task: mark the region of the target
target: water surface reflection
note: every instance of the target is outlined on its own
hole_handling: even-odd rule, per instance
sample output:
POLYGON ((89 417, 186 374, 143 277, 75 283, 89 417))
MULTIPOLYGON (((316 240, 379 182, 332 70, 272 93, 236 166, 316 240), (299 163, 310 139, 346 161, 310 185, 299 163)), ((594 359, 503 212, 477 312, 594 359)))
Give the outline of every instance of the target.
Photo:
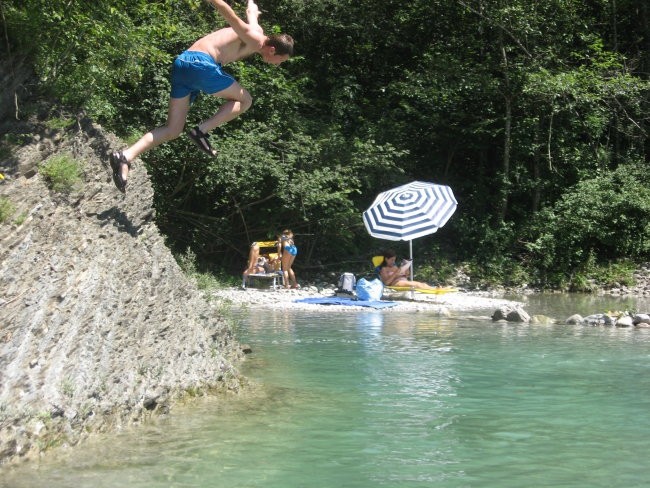
MULTIPOLYGON (((254 351, 243 370, 260 387, 228 399, 204 399, 191 406, 176 408, 170 417, 152 425, 109 436, 45 459, 41 464, 4 471, 0 486, 25 487, 263 487, 307 486, 311 488, 399 486, 410 487, 551 487, 643 486, 650 477, 650 471, 640 459, 650 433, 650 330, 573 326, 561 324, 505 324, 459 317, 445 318, 421 312, 408 314, 376 311, 328 314, 316 308, 315 312, 242 312, 238 333, 242 342, 251 344, 254 351)), ((526 297, 528 312, 563 319, 574 313, 588 314, 609 309, 640 309, 647 305, 621 299, 549 295, 526 297)))

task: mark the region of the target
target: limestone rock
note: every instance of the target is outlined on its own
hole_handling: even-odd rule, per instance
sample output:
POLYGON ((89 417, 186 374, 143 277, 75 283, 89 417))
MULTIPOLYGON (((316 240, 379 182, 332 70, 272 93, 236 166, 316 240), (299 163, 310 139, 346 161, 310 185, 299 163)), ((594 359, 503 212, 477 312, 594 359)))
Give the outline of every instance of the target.
POLYGON ((530 316, 526 311, 519 307, 513 307, 506 305, 496 310, 491 317, 493 321, 505 320, 509 322, 530 322, 530 316))
POLYGON ((615 323, 616 327, 629 327, 633 326, 633 321, 632 317, 628 315, 624 315, 624 316, 618 318, 615 323))
MULTIPOLYGON (((43 140, 12 149, 12 167, 0 166, 0 172, 9 176, 0 186, 0 197, 8 199, 16 209, 15 216, 0 225, 0 462, 37 448, 39 432, 61 432, 68 444, 74 444, 89 430, 101 430, 166 410, 188 390, 237 388, 237 364, 243 354, 226 322, 178 266, 155 225, 155 213, 152 207, 153 191, 144 165, 138 161, 133 165, 125 198, 113 185, 106 153, 125 145, 90 121, 80 119, 77 124, 47 139, 52 142, 43 154, 43 140), (83 187, 67 196, 51 192, 35 169, 44 157, 65 152, 84 162, 83 187), (45 426, 28 434, 22 427, 35 418, 44 419, 45 426)), ((34 125, 29 133, 46 131, 34 125)))
POLYGON ((583 318, 580 314, 575 314, 570 316, 570 317, 565 320, 566 324, 573 325, 581 324, 583 322, 583 318))

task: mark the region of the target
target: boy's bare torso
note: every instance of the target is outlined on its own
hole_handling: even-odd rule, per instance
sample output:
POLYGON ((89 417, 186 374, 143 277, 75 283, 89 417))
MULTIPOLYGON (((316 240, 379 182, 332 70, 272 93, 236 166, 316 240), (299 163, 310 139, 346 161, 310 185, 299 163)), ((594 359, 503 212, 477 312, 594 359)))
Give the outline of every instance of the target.
POLYGON ((253 54, 258 51, 246 44, 240 39, 232 28, 224 28, 207 35, 195 42, 188 50, 198 51, 207 53, 217 62, 223 65, 240 60, 253 54))

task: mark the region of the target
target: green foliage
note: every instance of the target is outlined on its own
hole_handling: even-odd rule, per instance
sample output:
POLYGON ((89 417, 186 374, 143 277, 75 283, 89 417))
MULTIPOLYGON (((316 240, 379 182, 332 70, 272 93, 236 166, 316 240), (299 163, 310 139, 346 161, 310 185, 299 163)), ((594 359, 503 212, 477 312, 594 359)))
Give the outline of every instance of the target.
POLYGON ((650 252, 650 243, 644 238, 650 231, 650 189, 642 183, 646 170, 642 164, 628 164, 620 166, 615 171, 605 171, 594 177, 581 182, 567 192, 554 206, 539 213, 530 228, 532 236, 525 245, 531 259, 542 272, 562 272, 568 275, 574 270, 625 257, 639 261, 646 259, 650 252))
POLYGON ((195 281, 199 290, 209 291, 210 289, 221 288, 232 286, 237 284, 237 280, 231 276, 221 273, 202 272, 198 270, 197 257, 195 253, 188 247, 184 253, 180 254, 175 254, 176 261, 187 276, 195 281))
POLYGON ((30 140, 32 136, 29 134, 19 134, 10 132, 3 135, 2 139, 5 145, 0 148, 2 152, 0 155, 3 159, 9 157, 11 154, 11 150, 9 146, 19 146, 23 144, 27 144, 30 140))
POLYGON ((27 217, 27 214, 23 212, 24 213, 19 214, 14 220, 14 223, 17 225, 22 225, 25 221, 27 217))
POLYGON ((170 62, 172 57, 161 48, 161 44, 180 37, 193 38, 197 11, 201 10, 199 0, 149 2, 145 0, 128 1, 116 0, 100 3, 74 2, 46 2, 42 0, 8 0, 3 3, 7 31, 12 41, 12 51, 20 51, 30 58, 37 73, 48 92, 56 94, 66 105, 83 106, 95 117, 117 117, 116 105, 127 97, 127 91, 144 81, 142 65, 147 63, 170 62))
POLYGON ((15 213, 15 206, 8 198, 4 197, 0 197, 0 223, 3 223, 9 221, 15 213))
MULTIPOLYGON (((184 246, 192 244, 197 253, 210 256, 224 248, 238 249, 240 253, 233 264, 234 270, 241 267, 250 242, 273 236, 283 228, 289 227, 299 234, 310 234, 309 241, 313 242, 328 236, 337 240, 337 249, 332 248, 323 258, 334 257, 348 246, 353 247, 357 229, 361 226, 358 210, 354 203, 385 173, 400 173, 394 165, 394 156, 399 154, 392 146, 357 140, 351 144, 335 131, 315 137, 291 131, 282 132, 279 125, 272 126, 244 121, 242 129, 232 126, 229 137, 215 141, 220 154, 217 161, 207 159, 199 162, 193 147, 174 150, 187 153, 182 162, 172 160, 168 151, 159 151, 147 158, 153 168, 158 198, 167 197, 157 203, 158 208, 165 208, 170 221, 161 222, 166 232, 184 246), (189 209, 202 209, 195 213, 189 209)), ((304 237, 297 237, 302 245, 308 245, 304 237)))
POLYGON ((636 264, 629 260, 623 260, 618 262, 611 262, 600 266, 594 278, 598 280, 603 286, 615 286, 619 285, 628 286, 634 286, 635 282, 634 275, 636 268, 636 264))
POLYGON ((448 283, 454 277, 456 269, 456 264, 446 259, 440 258, 432 260, 426 260, 422 266, 417 266, 415 269, 416 274, 415 279, 419 281, 423 281, 432 284, 442 285, 448 283))
POLYGON ((191 275, 195 273, 197 268, 196 263, 196 254, 188 247, 185 252, 181 254, 179 253, 175 254, 174 256, 177 262, 185 274, 191 275))
POLYGON ((487 288, 501 285, 514 287, 531 283, 531 278, 530 271, 519 262, 510 256, 506 255, 492 258, 491 260, 479 260, 468 263, 469 273, 475 283, 478 287, 487 288))
POLYGON ((39 166, 39 172, 44 178, 51 189, 59 193, 69 193, 82 184, 83 167, 83 163, 74 159, 70 154, 60 154, 52 157, 39 166))
POLYGON ((76 120, 68 118, 62 117, 55 117, 50 119, 45 122, 45 126, 51 129, 55 130, 60 129, 65 129, 71 126, 76 120))
POLYGON ((60 386, 60 390, 62 395, 66 397, 71 398, 74 396, 75 390, 74 384, 71 378, 67 377, 61 381, 60 386))
MULTIPOLYGON (((254 97, 253 107, 240 118, 220 127, 210 136, 220 155, 215 161, 201 155, 183 136, 143 155, 153 180, 158 223, 177 252, 190 246, 203 270, 224 269, 239 275, 250 241, 270 237, 281 228, 293 228, 302 251, 295 267, 317 269, 366 255, 369 248, 381 246, 368 237, 359 216, 380 191, 417 178, 451 185, 459 202, 458 212, 434 239, 438 247, 421 269, 428 280, 444 280, 446 262, 469 262, 485 283, 528 281, 563 287, 589 288, 589 271, 624 258, 647 259, 647 194, 641 183, 647 172, 650 55, 646 53, 647 25, 640 21, 636 2, 528 1, 490 2, 426 0, 371 2, 367 0, 352 2, 279 0, 266 4, 260 22, 267 32, 286 31, 296 38, 297 57, 279 67, 266 65, 255 57, 225 67, 254 97)), ((201 0, 109 0, 103 3, 6 0, 1 3, 6 41, 0 47, 7 58, 31 66, 38 77, 38 89, 70 105, 78 106, 132 143, 146 130, 166 123, 169 94, 169 67, 174 57, 201 36, 226 24, 208 3, 201 0)), ((192 106, 187 122, 189 127, 212 116, 223 101, 205 95, 192 106)), ((9 142, 18 147, 32 136, 24 134, 9 142)), ((66 120, 50 120, 51 128, 65 127, 66 120)), ((243 3, 232 4, 243 15, 243 3)))
POLYGON ((592 252, 585 263, 574 270, 568 278, 563 288, 576 292, 592 292, 596 290, 600 287, 607 287, 634 286, 634 275, 635 265, 629 260, 599 264, 596 260, 595 254, 592 252))
POLYGON ((222 273, 213 274, 215 273, 204 272, 195 274, 194 276, 198 289, 208 291, 214 289, 229 287, 238 285, 240 282, 232 277, 233 276, 222 273))
MULTIPOLYGON (((4 145, 0 146, 0 160, 4 160, 9 158, 12 154, 10 147, 7 145, 4 145)), ((4 178, 4 174, 3 176, 1 172, 0 174, 0 180, 1 182, 4 178)))

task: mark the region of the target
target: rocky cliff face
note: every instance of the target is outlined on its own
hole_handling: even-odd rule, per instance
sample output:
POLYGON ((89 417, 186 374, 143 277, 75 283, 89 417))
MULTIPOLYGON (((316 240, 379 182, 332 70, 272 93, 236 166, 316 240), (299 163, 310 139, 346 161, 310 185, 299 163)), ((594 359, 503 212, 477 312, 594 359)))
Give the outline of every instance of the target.
POLYGON ((49 130, 38 124, 20 126, 18 132, 2 139, 15 142, 1 151, 0 171, 6 178, 0 182, 0 201, 9 202, 12 214, 0 227, 0 464, 60 444, 75 444, 88 433, 110 429, 125 423, 138 421, 154 412, 164 412, 183 394, 216 389, 238 389, 240 381, 235 365, 240 358, 240 350, 224 320, 180 270, 154 223, 151 186, 144 165, 135 163, 125 199, 113 186, 106 154, 124 144, 89 121, 81 119, 65 130, 49 130), (51 156, 66 153, 84 163, 83 186, 66 197, 49 190, 37 167, 51 156))

